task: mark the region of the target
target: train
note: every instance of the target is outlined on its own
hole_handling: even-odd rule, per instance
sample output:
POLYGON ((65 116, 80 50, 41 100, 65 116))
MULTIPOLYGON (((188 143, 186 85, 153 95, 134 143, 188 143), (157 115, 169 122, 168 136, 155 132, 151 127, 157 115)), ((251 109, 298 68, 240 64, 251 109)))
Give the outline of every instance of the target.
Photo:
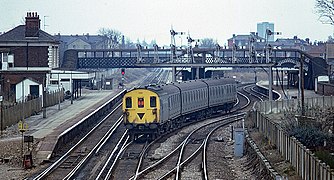
POLYGON ((185 124, 194 121, 198 121, 218 112, 229 112, 237 102, 237 83, 234 79, 228 78, 218 78, 214 79, 201 79, 157 85, 149 85, 132 89, 125 93, 122 102, 124 124, 133 139, 136 139, 140 136, 145 136, 154 139, 160 134, 179 128, 185 124))

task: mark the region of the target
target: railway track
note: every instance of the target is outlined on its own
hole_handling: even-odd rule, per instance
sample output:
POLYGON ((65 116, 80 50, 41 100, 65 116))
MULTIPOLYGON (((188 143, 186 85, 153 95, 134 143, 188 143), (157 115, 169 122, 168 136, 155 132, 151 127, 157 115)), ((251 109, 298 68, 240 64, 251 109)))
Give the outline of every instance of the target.
MULTIPOLYGON (((122 119, 119 113, 117 120, 111 118, 110 122, 102 125, 102 122, 108 122, 106 118, 98 125, 93 129, 100 132, 95 135, 87 135, 87 139, 83 139, 66 153, 56 161, 48 168, 33 179, 120 179, 140 179, 144 178, 163 179, 172 176, 178 179, 181 177, 187 177, 188 172, 184 172, 183 170, 195 169, 200 170, 200 177, 208 177, 208 169, 212 169, 210 163, 205 163, 207 155, 207 148, 210 141, 210 136, 221 127, 226 126, 241 119, 234 116, 240 116, 240 114, 232 115, 232 120, 224 122, 220 119, 213 123, 215 125, 203 125, 192 133, 188 133, 188 137, 182 130, 178 130, 167 135, 150 143, 146 142, 136 143, 131 142, 124 128, 120 128, 122 119), (172 136, 181 133, 184 137, 180 142, 169 154, 159 158, 154 157, 154 151, 160 148, 162 142, 172 136), (97 144, 91 142, 97 142, 96 137, 103 137, 97 144), (202 133, 194 133, 198 131, 202 133), (179 152, 179 156, 175 155, 179 152), (199 155, 201 151, 203 155, 199 155), (117 161, 119 159, 124 161, 117 161), (187 165, 190 161, 192 163, 187 165), (112 141, 109 140, 113 137, 112 141), (205 168, 207 165, 209 168, 205 168)), ((238 99, 245 99, 239 100, 232 113, 236 113, 236 111, 248 107, 250 103, 248 98, 242 93, 238 92, 238 99), (249 101, 241 106, 240 101, 249 101)), ((207 123, 214 120, 204 121, 207 123)), ((119 112, 115 109, 113 113, 119 112)), ((189 173, 194 174, 195 172, 189 173)))
MULTIPOLYGON (((161 166, 156 171, 160 175, 165 172, 166 177, 176 170, 175 167, 181 167, 187 163, 181 160, 185 158, 178 158, 175 154, 186 145, 196 145, 201 144, 202 148, 204 143, 197 143, 198 139, 202 140, 207 139, 202 135, 196 135, 201 136, 190 140, 190 137, 182 137, 187 139, 183 140, 179 140, 182 142, 178 146, 174 147, 168 155, 165 155, 161 158, 157 158, 152 155, 159 147, 162 143, 157 141, 152 143, 147 147, 145 148, 141 145, 137 145, 136 150, 137 148, 135 160, 131 159, 131 161, 125 161, 124 158, 121 160, 123 165, 117 167, 118 169, 114 178, 117 179, 124 176, 124 173, 119 173, 127 171, 132 173, 127 174, 125 179, 140 179, 144 178, 151 179, 161 178, 153 175, 156 167, 161 166), (180 165, 174 165, 177 161, 180 165), (123 176, 119 176, 118 174, 122 174, 123 176), (156 145, 156 148, 151 147, 156 145), (136 163, 138 165, 134 168, 136 163), (189 144, 188 142, 194 142, 189 144), (173 170, 170 172, 167 170, 173 170), (143 154, 143 149, 145 149, 143 154), (146 155, 146 158, 143 156, 146 155), (126 169, 123 168, 126 167, 126 169)), ((236 105, 234 111, 241 108, 244 108, 249 105, 249 102, 243 105, 239 106, 236 105)), ((182 133, 182 130, 178 130, 175 132, 170 133, 173 134, 182 134, 186 135, 188 133, 182 133)), ((246 100, 243 101, 248 101, 247 97, 241 93, 238 95, 246 100)), ((170 134, 164 137, 168 142, 168 137, 172 136, 170 134)), ((216 126, 215 124, 222 120, 217 120, 212 126, 216 126)), ((180 154, 188 154, 184 156, 186 156, 190 153, 188 152, 180 154)), ((198 153, 201 148, 197 148, 197 153, 198 153)), ((196 152, 190 157, 195 157, 196 152)), ((200 131, 209 131, 204 129, 200 131)), ((191 160, 187 157, 187 161, 191 160)), ((196 133, 199 134, 206 134, 204 133, 196 133)), ((168 149, 167 147, 162 149, 168 149)), ((237 114, 232 117, 237 116, 237 114)))
MULTIPOLYGON (((217 118, 210 121, 201 122, 198 126, 198 124, 191 127, 188 127, 178 133, 184 134, 184 137, 180 137, 181 140, 177 146, 172 148, 174 150, 169 153, 165 155, 160 159, 153 162, 149 162, 145 163, 150 165, 144 168, 135 176, 131 177, 131 179, 165 179, 169 177, 173 177, 176 179, 180 179, 182 176, 182 170, 188 163, 192 162, 194 158, 198 158, 199 152, 203 151, 204 144, 207 136, 211 129, 215 129, 219 124, 222 126, 227 125, 240 119, 234 117, 240 116, 241 119, 241 114, 237 114, 229 117, 217 118)), ((203 172, 200 172, 200 175, 197 171, 190 174, 194 174, 201 176, 203 172)), ((195 161, 195 166, 201 165, 202 162, 195 161)), ((146 160, 150 161, 149 158, 146 160)))
MULTIPOLYGON (((111 174, 116 165, 117 160, 124 152, 131 143, 122 122, 122 118, 121 103, 115 109, 104 117, 102 121, 95 126, 81 139, 67 151, 62 153, 63 155, 59 157, 55 157, 56 160, 47 168, 32 178, 34 179, 104 179, 108 179, 112 177, 111 174)), ((152 79, 162 80, 167 78, 159 76, 164 76, 168 75, 165 70, 157 69, 144 79, 141 83, 145 84, 152 79)))
POLYGON ((46 169, 35 177, 36 180, 41 179, 68 179, 74 176, 78 171, 92 155, 92 153, 98 149, 102 148, 114 133, 116 128, 120 126, 121 120, 122 112, 120 108, 122 104, 118 104, 114 110, 109 113, 97 124, 77 143, 54 162, 46 169))
MULTIPOLYGON (((173 147, 169 154, 161 156, 157 158, 152 155, 157 149, 152 148, 151 152, 149 151, 145 152, 141 151, 141 156, 137 156, 137 160, 144 158, 144 160, 140 160, 140 163, 138 163, 136 170, 132 169, 136 166, 132 165, 133 168, 124 170, 131 171, 134 175, 130 176, 130 179, 165 179, 172 176, 176 179, 180 179, 181 177, 188 178, 201 177, 207 179, 209 176, 207 171, 213 171, 217 168, 212 164, 212 160, 210 163, 206 163, 207 151, 212 151, 208 154, 214 154, 215 149, 211 150, 207 150, 212 139, 210 139, 211 135, 215 133, 217 130, 227 126, 236 121, 243 119, 242 115, 238 114, 233 116, 231 122, 222 123, 221 122, 223 120, 218 120, 211 125, 211 127, 204 127, 209 125, 204 125, 190 133, 178 145, 173 147), (147 158, 142 157, 147 153, 147 158), (222 124, 217 125, 217 124, 216 123, 220 122, 222 124), (199 156, 200 152, 202 152, 202 156, 199 156), (186 168, 187 172, 182 171, 186 168), (179 152, 179 156, 175 155, 179 152), (198 131, 200 133, 194 133, 198 131), (239 118, 234 118, 239 116, 239 118), (143 165, 141 168, 141 163, 143 165), (143 166, 146 164, 146 167, 143 166)), ((237 110, 244 109, 250 106, 250 101, 248 97, 242 93, 238 92, 238 99, 245 99, 241 101, 247 101, 242 105, 235 105, 234 109, 231 113, 236 113, 237 110)), ((174 133, 180 134, 181 130, 174 133)), ((215 177, 215 172, 211 176, 215 177)), ((169 149, 165 147, 161 149, 169 149)), ((129 173, 126 177, 129 178, 129 173)))

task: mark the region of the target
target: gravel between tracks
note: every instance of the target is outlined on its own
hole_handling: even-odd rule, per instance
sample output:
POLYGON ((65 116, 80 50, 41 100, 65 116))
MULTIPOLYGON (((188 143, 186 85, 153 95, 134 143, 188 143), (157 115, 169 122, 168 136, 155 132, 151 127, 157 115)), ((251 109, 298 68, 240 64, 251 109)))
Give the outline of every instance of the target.
MULTIPOLYGON (((34 142, 31 147, 33 148, 33 164, 38 167, 35 168, 24 170, 23 167, 21 152, 21 134, 19 133, 17 124, 7 128, 0 137, 0 179, 8 180, 13 179, 23 179, 30 176, 38 171, 42 168, 44 168, 45 165, 39 164, 39 160, 35 159, 36 150, 35 150, 40 140, 34 139, 34 142)), ((143 76, 149 74, 151 70, 144 69, 139 71, 136 69, 127 69, 127 72, 125 80, 125 84, 127 88, 131 88, 135 85, 140 82, 143 76)), ((43 118, 34 118, 30 119, 25 119, 29 125, 43 121, 43 118)), ((47 114, 51 115, 58 112, 57 108, 47 108, 47 114)), ((67 100, 61 104, 61 108, 64 109, 71 105, 69 100, 67 100)), ((118 84, 117 82, 120 81, 120 76, 116 74, 111 77, 115 79, 115 83, 118 84)), ((89 90, 83 89, 83 97, 87 93, 93 92, 89 90)), ((75 101, 74 104, 78 104, 75 101)), ((24 147, 26 148, 26 144, 24 147)), ((114 87, 117 88, 117 86, 114 87)))
MULTIPOLYGON (((219 132, 214 135, 211 139, 217 138, 218 136, 223 137, 224 141, 222 142, 214 141, 210 140, 210 148, 215 149, 216 151, 213 156, 213 160, 217 164, 217 168, 215 172, 209 172, 215 175, 214 179, 255 179, 255 176, 252 176, 251 172, 246 170, 243 164, 247 164, 247 157, 245 156, 241 158, 234 158, 234 145, 233 141, 230 141, 230 127, 225 128, 221 128, 219 132)), ((161 146, 154 150, 154 152, 147 157, 153 159, 160 159, 165 156, 175 148, 176 148, 183 139, 185 135, 189 133, 193 130, 204 124, 210 121, 204 121, 184 128, 174 135, 168 138, 168 139, 159 145, 161 146)), ((202 165, 194 165, 189 167, 191 169, 184 169, 185 172, 183 177, 186 179, 201 179, 201 174, 200 170, 202 165), (199 173, 193 173, 197 171, 199 173)), ((157 177, 160 175, 155 175, 153 176, 157 177)))

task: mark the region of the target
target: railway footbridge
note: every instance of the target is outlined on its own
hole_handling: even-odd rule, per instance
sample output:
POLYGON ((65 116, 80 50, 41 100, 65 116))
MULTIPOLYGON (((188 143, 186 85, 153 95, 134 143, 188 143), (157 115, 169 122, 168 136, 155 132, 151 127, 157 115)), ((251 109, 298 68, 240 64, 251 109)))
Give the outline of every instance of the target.
POLYGON ((177 72, 177 68, 192 68, 195 72, 196 78, 200 78, 200 72, 206 72, 199 70, 211 67, 253 68, 264 68, 268 69, 269 81, 272 81, 272 69, 279 69, 283 75, 283 68, 287 74, 298 81, 298 76, 299 72, 295 70, 303 69, 304 88, 309 89, 314 89, 315 78, 321 75, 327 75, 327 64, 325 60, 321 58, 313 57, 303 51, 296 49, 272 49, 269 53, 264 49, 257 49, 251 52, 247 49, 227 49, 219 47, 211 48, 200 48, 196 47, 191 49, 191 54, 188 48, 161 48, 157 46, 153 48, 143 48, 137 45, 137 48, 129 49, 73 49, 65 51, 64 56, 64 60, 62 64, 62 68, 75 69, 93 69, 124 68, 172 68, 174 82, 177 72), (269 54, 268 58, 265 54, 269 54))

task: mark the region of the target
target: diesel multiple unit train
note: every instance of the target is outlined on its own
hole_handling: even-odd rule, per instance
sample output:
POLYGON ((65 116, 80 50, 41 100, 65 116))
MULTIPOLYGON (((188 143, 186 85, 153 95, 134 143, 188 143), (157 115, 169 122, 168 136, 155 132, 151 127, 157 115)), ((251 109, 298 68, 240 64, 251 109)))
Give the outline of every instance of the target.
POLYGON ((190 121, 194 121, 202 119, 218 111, 230 111, 237 100, 237 89, 235 79, 222 78, 224 79, 203 79, 172 83, 161 85, 150 85, 143 87, 133 89, 129 91, 124 95, 123 102, 124 124, 129 131, 133 138, 135 138, 139 135, 147 135, 153 138, 159 134, 179 127, 190 121))

